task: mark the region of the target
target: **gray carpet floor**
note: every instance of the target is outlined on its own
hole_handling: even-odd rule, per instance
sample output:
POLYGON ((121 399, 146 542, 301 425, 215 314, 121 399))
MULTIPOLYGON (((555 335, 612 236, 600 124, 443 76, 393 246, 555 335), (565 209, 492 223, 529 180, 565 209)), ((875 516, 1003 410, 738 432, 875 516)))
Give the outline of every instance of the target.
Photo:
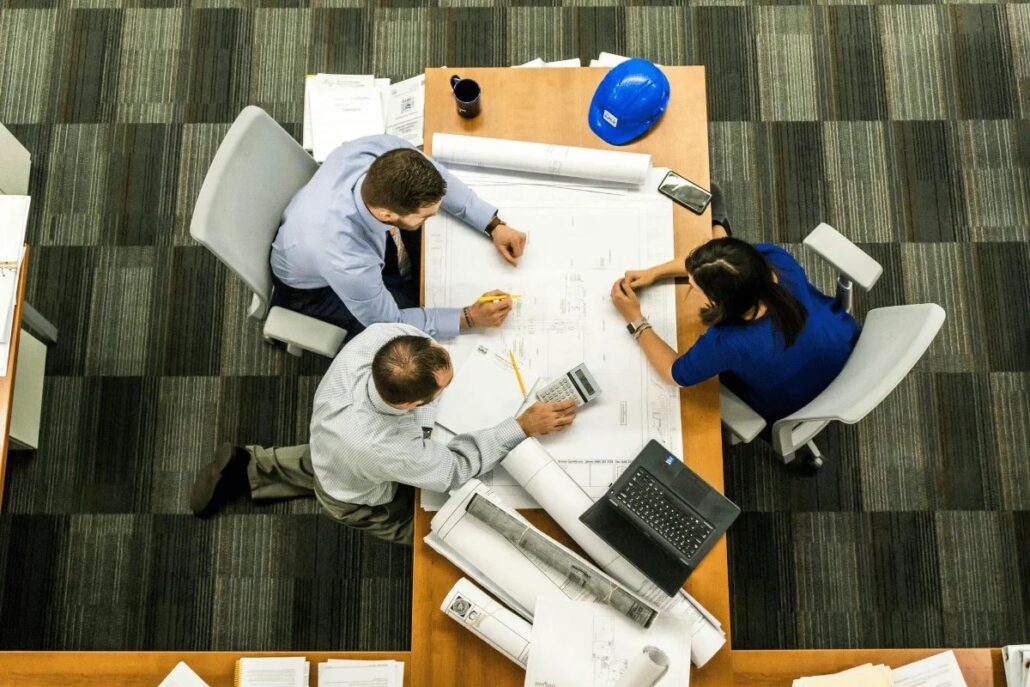
POLYGON ((735 647, 990 646, 1030 639, 1030 122, 1030 4, 969 3, 662 1, 324 0, 3 0, 0 4, 0 118, 33 153, 30 301, 60 328, 60 342, 49 354, 40 449, 10 460, 0 530, 0 649, 406 649, 409 643, 411 552, 353 534, 320 516, 311 502, 235 506, 208 523, 189 516, 185 497, 194 472, 218 442, 295 443, 304 440, 313 391, 327 363, 310 356, 298 361, 266 346, 245 316, 245 290, 187 233, 192 207, 213 152, 240 108, 257 103, 299 136, 304 73, 374 73, 400 79, 435 65, 509 65, 535 58, 591 57, 601 50, 708 68, 712 171, 722 184, 737 234, 749 240, 778 242, 794 250, 826 289, 833 277, 798 245, 813 226, 827 220, 883 262, 885 275, 872 293, 859 298, 859 309, 932 300, 947 309, 948 321, 924 360, 884 405, 859 425, 829 430, 823 442, 832 463, 814 479, 785 472, 761 444, 726 449, 727 491, 745 510, 729 536, 735 647))

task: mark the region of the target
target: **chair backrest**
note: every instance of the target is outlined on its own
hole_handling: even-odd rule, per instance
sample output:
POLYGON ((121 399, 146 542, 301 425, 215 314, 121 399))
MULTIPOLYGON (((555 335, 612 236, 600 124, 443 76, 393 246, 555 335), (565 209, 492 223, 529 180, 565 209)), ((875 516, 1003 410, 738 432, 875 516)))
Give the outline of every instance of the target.
POLYGON ((191 236, 214 253, 216 257, 240 277, 261 301, 258 313, 253 307, 251 314, 264 317, 271 290, 270 246, 277 232, 284 210, 295 193, 310 180, 318 166, 299 144, 261 108, 250 106, 243 110, 234 122, 216 153, 202 186, 193 214, 190 231, 191 236))
POLYGON ((827 388, 803 408, 776 423, 773 433, 777 434, 781 426, 803 422, 835 419, 851 424, 859 421, 875 408, 900 383, 929 347, 945 320, 945 311, 937 304, 915 304, 874 309, 868 313, 858 342, 841 372, 827 388))

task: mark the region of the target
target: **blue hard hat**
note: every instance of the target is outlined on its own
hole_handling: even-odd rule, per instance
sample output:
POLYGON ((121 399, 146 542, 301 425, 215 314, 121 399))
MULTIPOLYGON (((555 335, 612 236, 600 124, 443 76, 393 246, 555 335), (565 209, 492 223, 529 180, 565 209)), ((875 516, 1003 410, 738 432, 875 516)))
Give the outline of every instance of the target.
POLYGON ((652 127, 661 117, 665 110, 670 96, 670 85, 668 79, 654 63, 641 58, 631 58, 612 68, 601 81, 593 96, 588 115, 589 126, 599 137, 613 145, 623 145, 639 137, 652 127))

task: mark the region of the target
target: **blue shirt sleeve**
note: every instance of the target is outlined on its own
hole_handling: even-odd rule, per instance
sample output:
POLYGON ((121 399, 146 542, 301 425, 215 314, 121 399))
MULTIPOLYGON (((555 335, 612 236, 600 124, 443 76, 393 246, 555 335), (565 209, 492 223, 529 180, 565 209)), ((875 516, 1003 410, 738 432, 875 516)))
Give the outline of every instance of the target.
POLYGON ((462 181, 434 159, 433 163, 446 181, 447 189, 441 208, 449 214, 459 219, 474 229, 482 233, 497 212, 496 207, 484 201, 462 181))
POLYGON ((376 323, 387 323, 398 322, 412 325, 435 339, 448 339, 459 335, 460 308, 399 308, 394 297, 385 286, 378 263, 372 262, 367 269, 358 272, 342 269, 334 257, 330 256, 326 258, 328 265, 324 273, 331 287, 359 322, 366 326, 376 323))
POLYGON ((681 386, 691 386, 731 369, 737 358, 736 349, 726 341, 717 328, 713 327, 703 334, 687 352, 674 361, 671 372, 674 381, 681 386))

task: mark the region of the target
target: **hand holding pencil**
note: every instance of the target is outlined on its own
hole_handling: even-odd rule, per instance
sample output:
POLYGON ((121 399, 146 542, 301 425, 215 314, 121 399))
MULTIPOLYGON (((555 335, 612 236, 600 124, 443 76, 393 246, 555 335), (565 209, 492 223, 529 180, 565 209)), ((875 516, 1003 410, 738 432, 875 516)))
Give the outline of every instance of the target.
POLYGON ((465 328, 499 326, 503 323, 511 311, 513 304, 513 295, 495 289, 484 294, 471 305, 463 309, 462 313, 461 326, 465 328))

